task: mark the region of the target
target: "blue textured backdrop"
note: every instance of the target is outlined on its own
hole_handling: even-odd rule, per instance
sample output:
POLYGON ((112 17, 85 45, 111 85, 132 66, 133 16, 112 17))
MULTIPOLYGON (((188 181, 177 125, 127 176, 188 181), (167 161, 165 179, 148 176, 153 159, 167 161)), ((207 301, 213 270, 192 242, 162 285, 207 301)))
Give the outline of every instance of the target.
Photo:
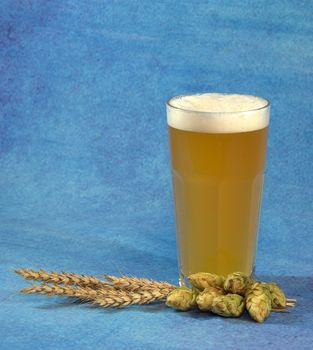
POLYGON ((265 346, 269 349, 309 349, 312 342, 313 244, 312 215, 313 205, 312 174, 313 138, 312 95, 313 73, 313 1, 178 1, 74 1, 26 1, 0 0, 0 7, 0 187, 1 224, 0 239, 0 287, 0 349, 68 349, 72 347, 83 349, 117 348, 226 349, 265 346), (14 293, 25 284, 11 272, 21 266, 92 273, 132 274, 177 282, 176 251, 164 101, 174 94, 202 91, 253 93, 272 100, 272 110, 265 189, 256 273, 278 279, 290 295, 299 298, 299 306, 289 314, 275 314, 262 326, 253 323, 246 317, 240 320, 230 320, 194 313, 178 313, 160 306, 133 308, 122 311, 109 311, 68 304, 56 298, 21 296, 14 293))

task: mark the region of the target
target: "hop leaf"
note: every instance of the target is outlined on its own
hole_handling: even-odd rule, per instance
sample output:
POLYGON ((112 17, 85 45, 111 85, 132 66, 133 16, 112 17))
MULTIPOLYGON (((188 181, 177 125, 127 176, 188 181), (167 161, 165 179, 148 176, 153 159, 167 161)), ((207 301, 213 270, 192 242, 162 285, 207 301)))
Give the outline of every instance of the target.
POLYGON ((249 286, 246 293, 246 307, 248 311, 251 318, 260 323, 262 323, 269 315, 271 311, 271 307, 272 301, 270 292, 267 286, 260 282, 256 282, 249 286))
POLYGON ((224 277, 215 274, 202 272, 200 272, 188 276, 188 279, 191 285, 201 291, 203 291, 205 288, 212 287, 222 288, 224 283, 224 277))
POLYGON ((244 311, 245 303, 244 299, 242 296, 235 294, 227 294, 229 295, 224 295, 218 296, 214 298, 211 311, 214 313, 224 317, 237 317, 241 316, 244 311))
POLYGON ((226 279, 224 283, 224 287, 225 291, 229 293, 238 294, 244 296, 247 288, 249 284, 250 284, 252 280, 248 276, 241 272, 234 272, 236 273, 229 274, 226 279))
POLYGON ((284 293, 280 287, 276 283, 272 282, 268 283, 264 283, 268 288, 270 292, 271 298, 271 307, 274 308, 285 308, 286 306, 286 297, 284 293))
POLYGON ((166 305, 177 310, 186 311, 191 309, 196 305, 196 301, 197 293, 195 290, 184 287, 178 287, 168 294, 166 302, 166 305))

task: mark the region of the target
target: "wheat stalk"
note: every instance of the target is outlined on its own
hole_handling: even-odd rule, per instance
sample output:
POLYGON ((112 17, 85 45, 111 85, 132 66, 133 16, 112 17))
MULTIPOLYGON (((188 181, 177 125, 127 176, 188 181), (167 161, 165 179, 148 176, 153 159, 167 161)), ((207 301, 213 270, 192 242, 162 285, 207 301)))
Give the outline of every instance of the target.
POLYGON ((53 271, 52 272, 48 272, 42 269, 38 270, 38 271, 26 268, 22 268, 15 271, 17 274, 28 280, 33 280, 41 282, 57 284, 69 285, 86 286, 94 288, 98 288, 107 287, 108 283, 101 280, 94 276, 76 274, 76 273, 57 272, 53 271))
POLYGON ((119 289, 123 289, 135 292, 140 290, 142 291, 146 290, 150 291, 153 290, 157 290, 165 294, 173 290, 178 287, 167 282, 159 281, 155 281, 150 279, 133 277, 128 276, 116 277, 117 276, 104 275, 105 279, 109 281, 115 288, 119 289))
POLYGON ((166 295, 158 291, 159 290, 149 291, 133 292, 121 290, 117 290, 112 287, 100 289, 93 289, 89 287, 78 287, 42 284, 38 285, 34 284, 21 290, 21 293, 28 294, 42 294, 50 296, 55 295, 62 296, 75 297, 85 301, 89 301, 102 307, 124 307, 133 304, 146 304, 166 299, 166 295))

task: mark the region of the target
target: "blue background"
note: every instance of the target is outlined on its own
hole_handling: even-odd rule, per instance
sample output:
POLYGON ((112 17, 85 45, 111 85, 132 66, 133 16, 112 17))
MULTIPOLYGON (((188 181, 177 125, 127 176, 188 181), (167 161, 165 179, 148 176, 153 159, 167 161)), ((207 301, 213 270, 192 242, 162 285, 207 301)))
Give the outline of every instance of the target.
POLYGON ((0 349, 7 349, 99 349, 160 348, 177 349, 237 349, 266 347, 270 349, 310 349, 313 341, 312 301, 313 289, 312 181, 313 83, 313 1, 217 1, 126 1, 50 1, 44 0, 26 1, 0 0, 0 143, 0 211, 1 219, 0 242, 0 349), (272 109, 265 188, 257 263, 257 275, 280 281, 289 296, 299 299, 299 305, 289 314, 273 314, 264 325, 254 324, 246 315, 241 319, 224 319, 204 314, 175 312, 160 305, 113 311, 69 304, 61 299, 18 295, 17 290, 27 284, 12 273, 14 269, 21 266, 95 274, 130 274, 177 282, 176 248, 165 110, 165 102, 171 95, 202 91, 251 93, 269 98, 272 102, 272 109))

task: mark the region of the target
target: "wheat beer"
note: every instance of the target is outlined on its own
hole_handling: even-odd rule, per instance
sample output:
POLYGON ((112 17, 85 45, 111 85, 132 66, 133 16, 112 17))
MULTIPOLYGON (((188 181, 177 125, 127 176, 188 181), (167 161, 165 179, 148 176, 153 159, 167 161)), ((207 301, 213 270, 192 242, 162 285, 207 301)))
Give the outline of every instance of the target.
POLYGON ((263 179, 269 118, 269 104, 267 100, 249 95, 235 95, 211 93, 195 95, 174 97, 168 103, 167 108, 171 154, 174 197, 176 215, 177 237, 180 278, 182 283, 185 276, 198 272, 211 272, 224 275, 236 271, 242 271, 250 275, 253 271, 254 267, 259 217, 263 183, 263 179))

